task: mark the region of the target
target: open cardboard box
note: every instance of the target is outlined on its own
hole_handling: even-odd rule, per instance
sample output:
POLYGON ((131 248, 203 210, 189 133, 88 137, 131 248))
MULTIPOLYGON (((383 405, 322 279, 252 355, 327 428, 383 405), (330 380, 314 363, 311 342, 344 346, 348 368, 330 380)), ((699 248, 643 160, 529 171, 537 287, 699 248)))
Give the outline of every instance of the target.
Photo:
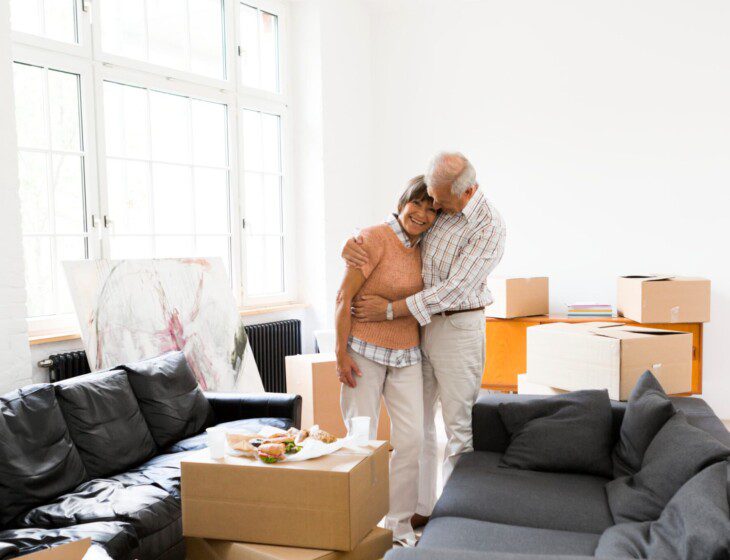
POLYGON ((502 318, 511 318, 549 314, 549 279, 545 277, 514 277, 506 278, 489 276, 488 287, 493 297, 493 303, 486 307, 485 313, 487 317, 502 318))
POLYGON ((611 322, 589 322, 576 324, 556 323, 527 327, 527 375, 532 382, 570 391, 584 389, 608 389, 610 399, 626 401, 638 379, 644 371, 651 369, 667 393, 672 394, 691 392, 692 370, 692 333, 625 325, 611 322))
POLYGON ((376 527, 351 551, 333 551, 257 544, 217 540, 186 537, 187 560, 377 560, 383 557, 386 552, 392 548, 392 533, 388 530, 376 527))
POLYGON ((211 459, 208 449, 193 453, 181 462, 181 483, 183 530, 185 536, 243 542, 346 551, 352 551, 387 513, 389 502, 388 448, 386 442, 373 441, 358 450, 342 449, 332 454, 302 462, 283 462, 271 465, 255 459, 226 456, 219 460, 211 459))
POLYGON ((709 279, 673 276, 645 276, 636 275, 618 277, 617 306, 619 315, 641 323, 701 323, 710 321, 710 296, 711 284, 709 279))
POLYGON ((59 545, 51 548, 27 555, 21 557, 25 560, 82 560, 91 546, 91 540, 88 538, 59 545))

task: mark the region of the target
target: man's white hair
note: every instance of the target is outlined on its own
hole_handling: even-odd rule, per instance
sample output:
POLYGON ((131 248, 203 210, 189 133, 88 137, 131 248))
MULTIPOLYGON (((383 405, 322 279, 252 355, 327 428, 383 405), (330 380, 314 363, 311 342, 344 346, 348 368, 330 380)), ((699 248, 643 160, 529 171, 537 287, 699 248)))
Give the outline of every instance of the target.
POLYGON ((461 196, 467 189, 476 184, 476 172, 474 168, 467 158, 459 152, 444 152, 437 153, 430 161, 425 176, 425 182, 429 188, 436 184, 450 183, 452 195, 461 196))

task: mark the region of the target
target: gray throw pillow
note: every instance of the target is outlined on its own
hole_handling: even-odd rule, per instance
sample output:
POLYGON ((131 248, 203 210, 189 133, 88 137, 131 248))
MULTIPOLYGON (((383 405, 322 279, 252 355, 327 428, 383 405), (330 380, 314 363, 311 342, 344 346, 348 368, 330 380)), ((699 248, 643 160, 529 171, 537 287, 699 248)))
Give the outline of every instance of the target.
POLYGON ((730 507, 728 503, 728 462, 722 461, 709 466, 689 480, 672 498, 657 521, 651 522, 622 523, 609 528, 602 535, 595 553, 597 558, 633 558, 693 560, 726 559, 730 548, 730 507))
POLYGON ((711 435, 689 424, 683 412, 676 412, 674 416, 666 422, 647 448, 640 471, 634 475, 624 476, 611 481, 605 486, 610 509, 616 523, 653 521, 657 519, 668 502, 689 479, 709 465, 730 456, 730 450, 711 435))
POLYGON ((646 371, 639 379, 630 396, 620 430, 620 438, 613 450, 613 474, 615 478, 636 473, 641 467, 642 461, 647 448, 659 430, 675 414, 675 408, 659 383, 651 371, 646 371))
POLYGON ((613 445, 611 407, 607 390, 583 390, 544 398, 499 404, 499 413, 510 437, 510 443, 500 462, 500 466, 542 471, 586 473, 610 477, 612 472, 611 450, 613 445))

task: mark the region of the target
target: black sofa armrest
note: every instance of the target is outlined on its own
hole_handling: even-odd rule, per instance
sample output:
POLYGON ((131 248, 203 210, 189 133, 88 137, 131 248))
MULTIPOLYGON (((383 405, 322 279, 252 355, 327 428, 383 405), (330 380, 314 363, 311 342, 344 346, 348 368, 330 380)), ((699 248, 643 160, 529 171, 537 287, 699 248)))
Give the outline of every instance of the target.
POLYGON ((0 560, 4 560, 14 558, 19 555, 20 551, 19 551, 18 547, 12 544, 4 542, 0 542, 0 560))
MULTIPOLYGON (((499 412, 499 404, 503 403, 532 400, 546 398, 546 395, 532 395, 500 393, 490 393, 479 397, 473 408, 472 418, 473 444, 475 451, 486 451, 504 453, 510 442, 510 437, 501 419, 499 412)), ((626 406, 626 402, 611 401, 614 439, 618 437, 619 432, 626 406)))
POLYGON ((302 401, 301 396, 295 394, 275 393, 224 393, 206 392, 205 395, 212 408, 213 420, 214 424, 243 419, 269 417, 287 418, 291 419, 295 427, 301 428, 301 415, 302 401))

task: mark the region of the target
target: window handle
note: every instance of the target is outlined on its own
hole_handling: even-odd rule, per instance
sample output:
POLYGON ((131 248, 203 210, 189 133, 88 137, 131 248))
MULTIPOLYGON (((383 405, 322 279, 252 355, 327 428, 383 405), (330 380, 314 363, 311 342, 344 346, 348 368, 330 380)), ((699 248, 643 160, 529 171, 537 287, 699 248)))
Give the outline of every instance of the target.
POLYGON ((109 228, 112 223, 111 219, 106 215, 105 216, 104 214, 103 219, 104 228, 109 228))
POLYGON ((96 215, 92 214, 91 217, 91 225, 92 229, 95 229, 97 226, 97 222, 96 215))

